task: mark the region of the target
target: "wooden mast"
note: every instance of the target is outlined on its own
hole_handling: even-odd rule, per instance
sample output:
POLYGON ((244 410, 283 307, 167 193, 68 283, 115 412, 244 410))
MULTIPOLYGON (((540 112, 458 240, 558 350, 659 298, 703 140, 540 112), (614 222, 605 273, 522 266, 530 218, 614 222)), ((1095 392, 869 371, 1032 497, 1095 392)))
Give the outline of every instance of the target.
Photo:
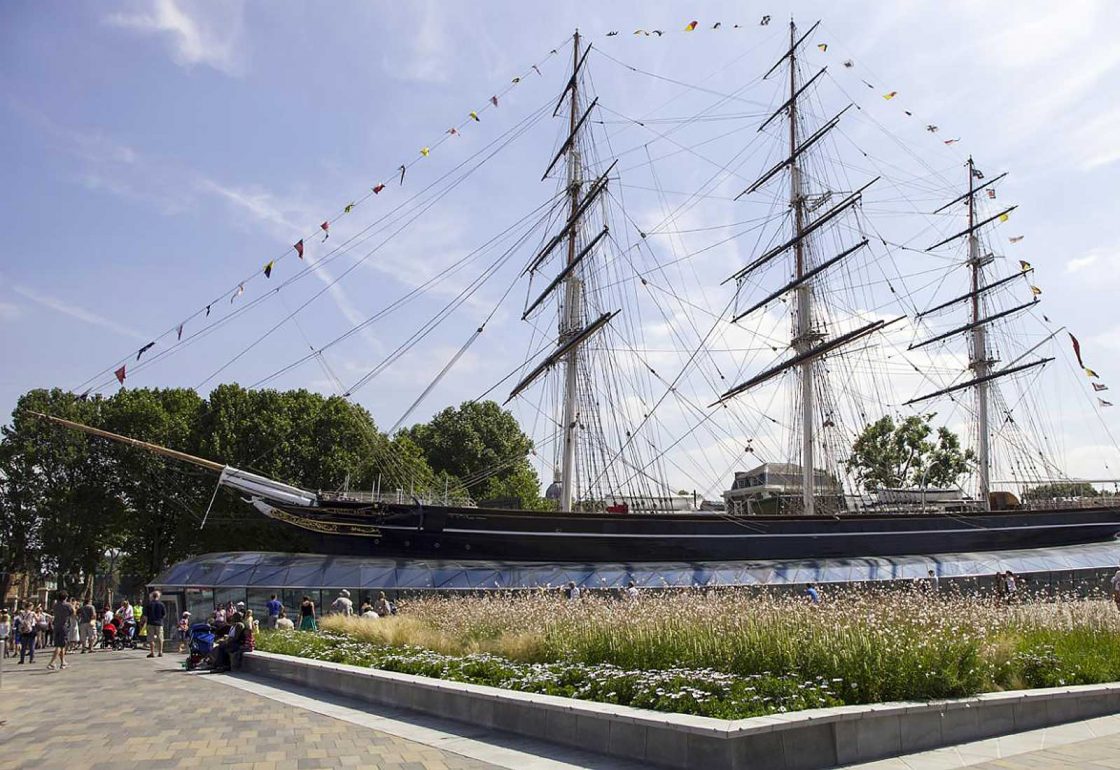
POLYGON ((973 159, 970 155, 967 165, 969 181, 968 195, 969 263, 971 270, 971 322, 974 326, 971 335, 970 366, 974 374, 977 409, 977 431, 978 496, 983 509, 989 508, 990 492, 990 454, 989 403, 990 364, 986 348, 986 324, 981 322, 980 291, 983 286, 983 268, 975 222, 975 187, 976 173, 973 159))

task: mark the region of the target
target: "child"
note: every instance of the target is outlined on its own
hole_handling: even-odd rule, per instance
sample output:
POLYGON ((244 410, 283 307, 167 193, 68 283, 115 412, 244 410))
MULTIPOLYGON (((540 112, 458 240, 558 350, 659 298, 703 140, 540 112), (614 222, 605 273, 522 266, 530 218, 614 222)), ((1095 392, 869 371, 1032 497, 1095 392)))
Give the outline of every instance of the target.
POLYGON ((189 633, 190 621, 191 612, 184 611, 179 620, 177 626, 178 648, 178 653, 184 653, 189 633))
POLYGON ((11 636, 11 623, 9 614, 6 612, 0 612, 0 647, 3 651, 2 654, 5 658, 9 656, 9 647, 11 636))

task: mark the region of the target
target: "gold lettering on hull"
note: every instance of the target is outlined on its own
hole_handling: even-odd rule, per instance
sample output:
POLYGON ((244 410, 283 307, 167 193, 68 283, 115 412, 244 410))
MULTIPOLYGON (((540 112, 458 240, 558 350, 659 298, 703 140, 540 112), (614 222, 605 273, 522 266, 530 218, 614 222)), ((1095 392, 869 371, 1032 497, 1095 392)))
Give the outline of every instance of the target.
POLYGON ((269 517, 302 528, 320 533, 359 536, 364 537, 380 537, 381 533, 378 527, 369 525, 349 524, 330 522, 325 522, 296 515, 270 506, 270 512, 266 513, 269 517))

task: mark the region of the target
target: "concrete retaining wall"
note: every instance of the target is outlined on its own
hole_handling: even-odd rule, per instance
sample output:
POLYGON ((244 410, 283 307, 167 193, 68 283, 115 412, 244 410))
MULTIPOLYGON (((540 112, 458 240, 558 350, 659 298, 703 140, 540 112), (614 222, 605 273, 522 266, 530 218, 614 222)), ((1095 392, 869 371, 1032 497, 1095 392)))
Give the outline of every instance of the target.
POLYGON ((663 713, 552 696, 531 694, 260 652, 244 655, 243 671, 371 703, 391 706, 578 747, 582 749, 674 768, 807 770, 872 760, 1120 712, 1120 683, 986 694, 970 698, 918 703, 894 703, 821 709, 732 721, 663 713))

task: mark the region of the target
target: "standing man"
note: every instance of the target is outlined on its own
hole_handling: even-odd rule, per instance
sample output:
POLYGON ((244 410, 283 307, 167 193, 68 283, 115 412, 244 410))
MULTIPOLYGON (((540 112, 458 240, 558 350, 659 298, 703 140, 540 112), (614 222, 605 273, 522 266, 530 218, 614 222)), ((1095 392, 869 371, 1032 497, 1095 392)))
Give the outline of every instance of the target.
POLYGON ((68 624, 74 617, 74 610, 68 599, 68 595, 64 590, 59 595, 53 610, 53 625, 52 634, 54 651, 47 668, 51 670, 55 669, 54 661, 58 659, 60 670, 69 667, 65 661, 65 657, 68 640, 68 624))
POLYGON ((23 604, 17 617, 16 625, 19 633, 20 649, 19 664, 23 664, 29 652, 31 664, 35 663, 34 658, 37 628, 37 618, 30 604, 23 604))
POLYGON ((282 603, 278 600, 277 595, 273 594, 267 604, 267 612, 266 627, 270 629, 276 629, 278 620, 282 607, 282 603))
POLYGON ((97 628, 96 624, 97 612, 91 598, 87 598, 79 611, 79 638, 82 655, 88 652, 92 653, 97 635, 97 628))
POLYGON ((160 599, 161 595, 158 590, 153 590, 150 595, 150 600, 144 609, 143 615, 147 620, 147 639, 150 652, 147 657, 162 657, 164 641, 164 623, 166 615, 166 608, 160 599))

